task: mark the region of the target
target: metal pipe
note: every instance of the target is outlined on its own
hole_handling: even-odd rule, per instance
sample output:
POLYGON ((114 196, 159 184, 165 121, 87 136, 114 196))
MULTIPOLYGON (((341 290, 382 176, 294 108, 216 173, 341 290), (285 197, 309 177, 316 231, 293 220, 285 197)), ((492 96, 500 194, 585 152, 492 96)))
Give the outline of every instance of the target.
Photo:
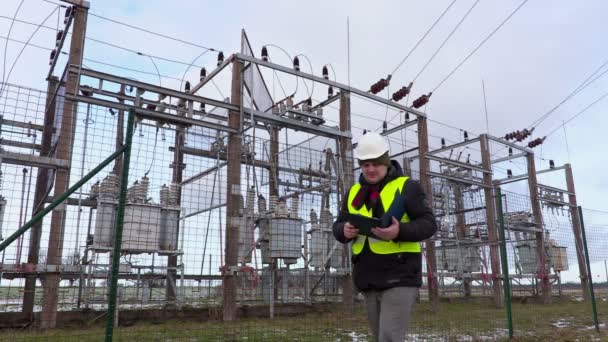
POLYGON ((597 312, 596 302, 593 285, 592 275, 590 265, 589 255, 586 236, 584 221, 582 207, 578 205, 578 214, 580 218, 582 236, 584 247, 586 261, 590 295, 591 299, 593 314, 594 322, 596 330, 599 334, 600 331, 599 328, 597 312))
POLYGON ((121 181, 120 194, 116 220, 116 226, 114 244, 114 248, 112 256, 112 268, 108 309, 106 324, 106 329, 105 338, 106 342, 112 342, 116 304, 119 267, 121 252, 122 234, 124 219, 128 181, 132 140, 134 132, 134 110, 130 110, 128 118, 126 140, 125 138, 123 165, 121 175, 121 181))
POLYGON ((505 235, 504 216, 502 205, 502 198, 501 187, 496 187, 496 197, 498 218, 499 228, 500 250, 503 274, 503 284, 507 317, 509 335, 509 339, 513 337, 513 323, 512 319, 511 296, 510 282, 505 235))
MULTIPOLYGON (((86 154, 88 139, 88 130, 90 115, 91 104, 87 104, 87 111, 85 121, 84 135, 83 142, 82 157, 80 174, 80 178, 84 177, 83 176, 85 164, 86 154)), ((74 243, 74 255, 79 257, 79 253, 78 242, 80 230, 81 207, 82 197, 82 190, 78 194, 78 204, 76 226, 77 224, 76 231, 76 237, 74 243)))

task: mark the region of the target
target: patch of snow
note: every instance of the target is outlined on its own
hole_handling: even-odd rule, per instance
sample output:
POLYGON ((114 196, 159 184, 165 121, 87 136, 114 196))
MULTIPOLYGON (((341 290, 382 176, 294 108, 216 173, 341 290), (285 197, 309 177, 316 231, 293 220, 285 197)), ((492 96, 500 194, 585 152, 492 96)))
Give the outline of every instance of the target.
POLYGON ((570 322, 564 319, 560 319, 556 321, 551 323, 551 325, 557 328, 563 328, 567 327, 571 325, 570 322))
POLYGON ((358 333, 353 331, 353 332, 348 333, 348 335, 353 342, 367 342, 367 336, 364 334, 358 333))

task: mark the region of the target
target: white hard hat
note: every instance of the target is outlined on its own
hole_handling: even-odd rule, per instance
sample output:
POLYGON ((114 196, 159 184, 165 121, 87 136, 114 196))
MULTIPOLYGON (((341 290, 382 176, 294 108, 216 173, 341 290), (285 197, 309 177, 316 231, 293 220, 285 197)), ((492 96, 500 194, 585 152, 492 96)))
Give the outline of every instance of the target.
POLYGON ((365 134, 360 138, 355 151, 354 152, 355 157, 359 160, 366 160, 375 159, 381 156, 389 151, 389 146, 385 138, 379 134, 373 131, 365 134))

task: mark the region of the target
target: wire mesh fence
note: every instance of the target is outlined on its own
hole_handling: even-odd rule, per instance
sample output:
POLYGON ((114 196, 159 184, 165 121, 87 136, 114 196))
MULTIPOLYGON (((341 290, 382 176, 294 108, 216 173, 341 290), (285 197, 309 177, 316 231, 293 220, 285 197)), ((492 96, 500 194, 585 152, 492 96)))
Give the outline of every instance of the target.
MULTIPOLYGON (((132 133, 126 205, 120 207, 120 178, 125 159, 120 154, 62 203, 65 216, 53 220, 54 211, 2 251, 0 290, 0 340, 100 340, 104 336, 111 303, 111 272, 119 211, 125 210, 116 289, 115 340, 189 340, 212 341, 237 340, 370 341, 362 294, 353 294, 354 310, 345 310, 351 265, 349 250, 335 241, 331 228, 344 192, 344 172, 337 140, 315 136, 299 139, 296 132, 286 131, 273 140, 265 129, 255 128, 241 136, 240 167, 229 169, 229 136, 217 130, 195 126, 169 125, 136 117, 135 131, 127 131, 127 112, 82 103, 75 105, 68 186, 75 184, 113 153, 123 148, 126 136, 132 133), (226 319, 224 310, 231 297, 236 302, 237 320, 226 319), (236 172, 241 187, 228 189, 228 179, 236 172), (49 255, 61 262, 48 262, 49 255)), ((430 241, 423 243, 423 282, 407 341, 500 340, 509 336, 502 277, 498 244, 489 234, 487 193, 483 188, 433 176, 430 202, 440 229, 430 241), (428 288, 437 288, 437 304, 428 288)), ((555 329, 586 329, 594 324, 584 285, 584 251, 577 244, 572 216, 577 212, 549 201, 539 201, 541 211, 535 215, 530 195, 504 191, 503 204, 506 252, 510 277, 515 337, 551 336, 555 329)), ((68 169, 56 152, 65 142, 60 133, 66 101, 60 93, 53 101, 44 92, 8 84, 0 103, 2 110, 2 182, 0 204, 0 235, 6 239, 62 193, 53 182, 57 172, 68 169), (43 142, 46 108, 55 108, 47 147, 43 142)), ((606 319, 605 255, 602 240, 608 214, 584 210, 585 225, 600 322, 606 319)), ((421 180, 415 162, 405 172, 415 180, 421 180)))

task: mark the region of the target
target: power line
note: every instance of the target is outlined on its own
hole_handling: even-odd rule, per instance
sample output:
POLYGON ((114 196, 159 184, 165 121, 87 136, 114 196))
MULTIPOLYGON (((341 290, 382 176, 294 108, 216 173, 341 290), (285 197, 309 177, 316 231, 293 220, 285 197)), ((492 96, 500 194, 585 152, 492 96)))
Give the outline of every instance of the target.
MULTIPOLYGON (((94 17, 108 21, 127 27, 164 38, 170 40, 182 43, 182 44, 189 45, 195 47, 213 51, 221 51, 214 48, 205 46, 187 41, 165 34, 156 32, 140 27, 130 24, 114 19, 103 16, 89 11, 88 14, 94 17)), ((57 5, 61 5, 60 4, 47 0, 41 0, 43 1, 57 5)))
MULTIPOLYGON (((8 31, 7 36, 10 37, 15 20, 18 14, 20 9, 22 6, 25 0, 21 0, 21 1, 16 10, 12 18, 10 26, 8 31)), ((5 83, 6 67, 6 60, 8 49, 7 51, 8 45, 8 39, 5 43, 5 46, 3 56, 3 67, 2 78, 2 82, 5 83)))
POLYGON ((464 63, 480 48, 501 28, 503 27, 505 23, 523 7, 529 0, 524 0, 517 8, 498 25, 479 45, 470 53, 439 83, 432 91, 433 93, 445 83, 464 63))
POLYGON ((440 51, 453 35, 468 16, 476 6, 479 2, 481 0, 476 0, 473 4, 457 24, 443 42, 437 49, 427 62, 415 77, 412 82, 415 82, 422 73, 432 61, 440 51))
MULTIPOLYGON (((154 55, 142 52, 129 48, 113 43, 87 36, 86 39, 90 41, 109 46, 118 49, 129 52, 134 53, 141 56, 147 56, 164 61, 187 66, 192 66, 192 64, 187 62, 154 55)), ((16 23, 17 22, 34 26, 38 26, 49 30, 56 31, 56 29, 52 27, 43 25, 39 25, 35 23, 24 20, 19 19, 15 19, 16 23)), ((0 16, 0 18, 7 19, 11 19, 10 17, 4 16, 0 16)))
POLYGON ((556 132, 556 131, 570 122, 585 112, 590 108, 608 96, 608 91, 601 96, 590 104, 574 115, 560 125, 555 128, 546 135, 547 137, 551 135, 556 132))
POLYGON ((101 19, 115 23, 121 25, 137 30, 150 34, 158 36, 167 39, 182 43, 188 45, 212 51, 219 51, 217 49, 200 45, 195 43, 193 43, 177 38, 160 33, 154 32, 150 30, 139 27, 129 24, 113 19, 89 12, 90 15, 101 19))
POLYGON ((403 64, 407 59, 421 43, 433 29, 448 11, 457 0, 453 0, 435 21, 432 25, 426 32, 419 40, 416 44, 402 60, 397 66, 390 74, 394 74, 403 64))
POLYGON ((583 90, 587 87, 605 74, 608 70, 608 69, 603 72, 591 80, 590 79, 596 74, 608 63, 608 59, 590 75, 580 84, 568 95, 560 102, 554 107, 546 113, 542 115, 530 125, 530 128, 538 126, 541 123, 563 104, 578 93, 583 90))
MULTIPOLYGON (((128 71, 140 73, 149 75, 158 76, 157 73, 136 69, 130 68, 109 63, 85 57, 83 60, 94 63, 128 71)), ((30 43, 27 43, 23 41, 15 39, 0 35, 0 39, 6 39, 10 41, 26 45, 40 49, 48 51, 52 51, 54 49, 30 43)), ((160 73, 160 77, 173 80, 180 81, 181 79, 174 77, 161 74, 160 73)), ((69 55, 69 53, 62 51, 61 54, 65 55, 69 55)))
POLYGON ((582 209, 587 211, 591 211, 601 213, 608 214, 608 211, 606 211, 594 209, 587 208, 583 207, 582 209))
MULTIPOLYGON (((10 80, 10 77, 15 66, 19 60, 21 56, 27 45, 27 44, 25 45, 24 45, 15 59, 10 69, 8 74, 5 80, 3 76, 3 82, 6 83, 10 80)), ((27 41, 28 44, 31 40, 42 26, 59 8, 60 7, 56 7, 40 24, 38 24, 36 29, 32 32, 27 41)), ((4 90, 4 86, 3 88, 0 88, 0 96, 1 96, 4 90)), ((6 55, 6 50, 5 52, 5 57, 6 55)))

